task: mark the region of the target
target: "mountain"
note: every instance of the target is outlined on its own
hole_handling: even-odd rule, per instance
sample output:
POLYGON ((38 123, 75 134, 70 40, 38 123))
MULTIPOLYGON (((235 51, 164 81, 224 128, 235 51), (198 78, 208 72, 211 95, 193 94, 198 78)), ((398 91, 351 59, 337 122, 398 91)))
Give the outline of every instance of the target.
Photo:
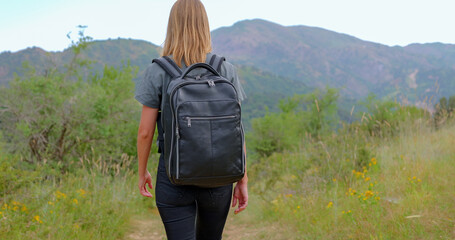
MULTIPOLYGON (((139 75, 144 71, 146 66, 151 63, 151 59, 155 58, 159 56, 159 47, 146 41, 141 40, 123 39, 117 39, 113 40, 99 40, 93 41, 81 55, 81 57, 94 61, 93 65, 94 69, 101 70, 106 65, 119 67, 124 63, 129 60, 131 65, 139 67, 139 75)), ((14 53, 8 52, 4 52, 0 54, 0 84, 4 84, 13 79, 14 72, 20 74, 23 61, 28 61, 30 65, 34 66, 38 72, 43 72, 48 68, 52 66, 62 67, 69 62, 73 55, 72 49, 68 48, 61 52, 47 52, 40 48, 36 47, 31 47, 14 53)))
POLYGON ((382 97, 400 97, 409 101, 416 102, 428 95, 446 95, 455 93, 454 83, 455 77, 455 45, 438 43, 432 44, 413 44, 406 47, 391 47, 376 43, 361 40, 351 36, 315 27, 301 26, 295 26, 287 27, 263 20, 256 19, 239 22, 230 27, 225 27, 215 30, 212 34, 215 52, 225 55, 238 64, 249 65, 286 77, 301 81, 309 86, 320 87, 327 85, 343 89, 341 94, 358 99, 365 96, 372 92, 382 97), (441 86, 437 92, 437 83, 441 86), (442 89, 443 84, 448 88, 442 89))
POLYGON ((287 78, 249 66, 239 66, 238 71, 239 77, 246 93, 247 97, 242 105, 242 117, 246 119, 250 119, 263 116, 266 111, 271 111, 275 112, 279 110, 277 104, 283 98, 296 94, 307 93, 314 89, 306 86, 303 82, 287 78))
MULTIPOLYGON (((359 39, 348 35, 331 31, 316 27, 300 26, 287 27, 263 20, 256 19, 242 21, 231 26, 217 29, 212 32, 212 37, 214 52, 224 56, 238 67, 240 76, 243 81, 248 98, 244 108, 251 108, 247 115, 253 117, 263 114, 266 108, 276 111, 275 104, 280 98, 297 93, 303 93, 315 88, 322 88, 327 85, 341 89, 341 96, 351 102, 355 99, 361 99, 371 93, 381 97, 401 100, 406 103, 421 104, 426 97, 436 99, 442 96, 455 95, 455 45, 438 43, 422 44, 412 44, 405 47, 396 46, 392 47, 359 39)), ((143 72, 152 59, 159 56, 159 47, 146 41, 128 39, 96 40, 83 52, 83 56, 95 61, 94 68, 101 69, 105 64, 119 66, 129 59, 131 64, 139 67, 138 79, 142 77, 143 72)), ((4 84, 11 80, 14 72, 20 72, 22 62, 27 61, 41 72, 53 65, 61 67, 68 62, 72 55, 71 49, 67 49, 61 52, 47 52, 35 46, 15 53, 7 52, 0 53, 0 84, 4 84)))

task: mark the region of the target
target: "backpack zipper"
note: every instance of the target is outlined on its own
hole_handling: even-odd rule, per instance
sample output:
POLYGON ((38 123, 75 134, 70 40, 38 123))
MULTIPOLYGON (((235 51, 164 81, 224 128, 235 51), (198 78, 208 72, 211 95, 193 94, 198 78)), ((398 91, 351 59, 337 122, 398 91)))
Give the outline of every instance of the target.
POLYGON ((236 116, 234 115, 231 115, 227 116, 219 116, 203 117, 188 117, 184 118, 187 120, 187 126, 190 127, 191 127, 191 120, 208 120, 225 119, 229 119, 236 118, 236 116))

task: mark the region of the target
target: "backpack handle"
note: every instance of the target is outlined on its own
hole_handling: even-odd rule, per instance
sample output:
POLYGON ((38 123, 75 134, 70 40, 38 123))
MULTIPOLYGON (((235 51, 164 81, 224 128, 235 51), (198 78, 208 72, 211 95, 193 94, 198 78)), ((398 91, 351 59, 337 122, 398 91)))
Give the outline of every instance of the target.
POLYGON ((203 68, 209 71, 215 75, 217 76, 221 76, 220 75, 214 68, 209 65, 205 63, 196 63, 187 68, 182 75, 181 79, 182 78, 185 78, 191 71, 197 68, 203 68))

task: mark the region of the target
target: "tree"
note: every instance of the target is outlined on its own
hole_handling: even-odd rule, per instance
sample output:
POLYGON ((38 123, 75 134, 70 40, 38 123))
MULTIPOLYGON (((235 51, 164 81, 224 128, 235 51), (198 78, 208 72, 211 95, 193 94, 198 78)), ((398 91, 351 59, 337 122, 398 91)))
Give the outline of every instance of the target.
POLYGON ((130 66, 129 61, 121 68, 117 69, 106 65, 102 73, 90 72, 90 60, 80 59, 80 54, 89 46, 91 38, 83 36, 83 29, 79 32, 80 40, 71 44, 74 55, 72 59, 61 72, 53 66, 43 73, 39 73, 25 62, 22 70, 26 73, 21 77, 16 76, 9 86, 0 88, 0 128, 6 140, 6 148, 9 152, 21 155, 23 159, 31 163, 48 163, 66 172, 70 164, 87 155, 93 156, 98 155, 120 162, 121 154, 135 155, 136 151, 135 142, 137 131, 137 122, 132 119, 139 119, 140 107, 133 97, 134 85, 133 79, 137 72, 137 68, 130 66))

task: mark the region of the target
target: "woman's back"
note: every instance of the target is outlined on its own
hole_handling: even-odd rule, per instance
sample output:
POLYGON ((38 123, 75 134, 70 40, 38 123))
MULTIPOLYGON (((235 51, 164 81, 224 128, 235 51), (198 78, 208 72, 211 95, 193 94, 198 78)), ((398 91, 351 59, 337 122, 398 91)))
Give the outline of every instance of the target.
MULTIPOLYGON (((165 170, 163 154, 161 153, 158 166, 155 192, 157 206, 166 230, 168 240, 195 239, 221 239, 223 229, 229 211, 229 207, 238 205, 235 214, 245 209, 248 201, 246 165, 244 177, 237 182, 233 191, 233 184, 212 188, 204 188, 193 186, 175 185, 170 182, 165 170)), ((211 57, 211 41, 208 20, 204 7, 199 0, 178 0, 172 8, 169 20, 166 39, 163 50, 163 55, 171 57, 183 71, 189 65, 200 62, 207 62, 211 57)), ((167 87, 172 77, 168 74, 156 63, 152 63, 147 69, 144 77, 137 87, 135 97, 143 106, 137 141, 139 165, 139 188, 142 195, 148 197, 152 197, 146 186, 152 187, 151 175, 147 170, 147 163, 163 94, 163 88, 167 87)), ((245 94, 238 78, 236 69, 233 65, 226 61, 221 64, 220 74, 230 81, 236 89, 240 100, 245 99, 245 94)))

